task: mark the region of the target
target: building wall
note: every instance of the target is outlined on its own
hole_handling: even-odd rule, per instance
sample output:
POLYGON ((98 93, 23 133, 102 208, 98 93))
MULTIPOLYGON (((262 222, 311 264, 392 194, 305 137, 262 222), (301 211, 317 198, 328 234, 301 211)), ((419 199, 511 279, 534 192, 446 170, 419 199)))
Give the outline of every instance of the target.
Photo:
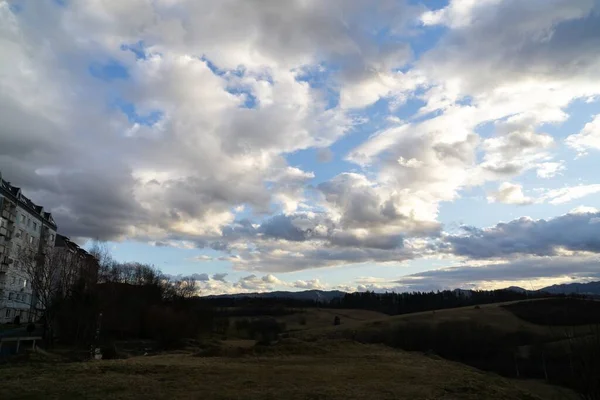
POLYGON ((1 250, 0 259, 5 257, 11 264, 4 264, 0 269, 0 323, 9 323, 14 321, 15 316, 19 315, 22 322, 26 322, 36 317, 32 311, 32 307, 37 301, 30 282, 18 258, 19 252, 28 247, 33 247, 37 252, 53 247, 57 229, 38 213, 32 211, 2 192, 0 187, 0 229, 5 228, 3 232, 7 232, 7 227, 11 231, 10 238, 6 235, 0 238, 0 244, 1 250), (3 218, 2 211, 9 203, 17 205, 12 212, 17 214, 15 221, 11 224, 7 218, 3 218))

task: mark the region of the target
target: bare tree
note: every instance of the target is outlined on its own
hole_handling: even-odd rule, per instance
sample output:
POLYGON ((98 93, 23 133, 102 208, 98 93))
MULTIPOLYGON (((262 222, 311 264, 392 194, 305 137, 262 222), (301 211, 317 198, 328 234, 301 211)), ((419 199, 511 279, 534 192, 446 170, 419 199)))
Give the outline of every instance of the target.
POLYGON ((183 277, 176 280, 172 281, 171 285, 173 286, 176 295, 180 298, 190 298, 196 295, 198 290, 197 281, 192 277, 183 277))
POLYGON ((98 274, 98 280, 101 282, 105 282, 114 281, 111 278, 111 273, 115 264, 116 264, 106 243, 98 241, 94 241, 89 251, 89 252, 97 261, 99 269, 98 274))
POLYGON ((55 304, 66 297, 70 296, 73 285, 84 268, 86 260, 77 253, 70 252, 60 248, 48 249, 41 253, 37 247, 23 247, 17 255, 18 267, 18 272, 25 280, 29 281, 32 290, 31 307, 37 314, 44 314, 44 329, 49 340, 52 338, 52 331, 56 313, 55 304))

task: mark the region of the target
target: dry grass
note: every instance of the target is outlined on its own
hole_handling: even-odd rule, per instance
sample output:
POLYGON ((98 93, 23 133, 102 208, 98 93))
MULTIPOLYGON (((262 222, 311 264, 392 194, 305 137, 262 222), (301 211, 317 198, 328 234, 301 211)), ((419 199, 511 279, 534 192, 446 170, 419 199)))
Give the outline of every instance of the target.
POLYGON ((365 310, 343 309, 307 309, 306 312, 279 317, 278 316, 277 320, 285 323, 287 330, 294 330, 292 331, 303 330, 325 328, 333 326, 334 318, 339 316, 343 324, 361 323, 373 320, 389 318, 389 316, 385 314, 373 311, 365 310))
POLYGON ((545 385, 524 383, 509 380, 455 363, 418 354, 392 350, 383 347, 339 341, 309 343, 292 340, 272 348, 266 356, 233 358, 201 358, 185 354, 139 357, 126 360, 101 361, 78 363, 24 363, 0 368, 0 399, 7 399, 189 399, 431 399, 540 399, 565 398, 564 393, 545 385))
MULTIPOLYGON (((502 332, 509 332, 526 331, 541 336, 551 337, 560 340, 564 339, 567 331, 576 336, 587 335, 590 330, 590 326, 580 326, 572 328, 558 327, 549 327, 535 324, 522 320, 506 309, 501 306, 516 302, 501 303, 482 305, 477 308, 472 306, 459 308, 423 312, 393 316, 386 316, 360 321, 342 319, 342 326, 325 326, 312 329, 302 332, 297 332, 293 335, 301 338, 340 337, 349 337, 350 332, 373 331, 387 331, 404 325, 409 326, 413 324, 428 324, 435 325, 450 321, 476 322, 502 332)), ((534 301, 545 301, 543 299, 534 301)))

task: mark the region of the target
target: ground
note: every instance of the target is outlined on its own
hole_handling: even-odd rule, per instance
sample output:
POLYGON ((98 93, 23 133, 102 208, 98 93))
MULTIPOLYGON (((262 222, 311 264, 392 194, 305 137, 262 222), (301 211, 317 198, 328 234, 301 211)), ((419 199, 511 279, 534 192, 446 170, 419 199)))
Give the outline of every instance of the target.
POLYGON ((377 399, 557 399, 570 398, 565 390, 540 384, 506 379, 459 364, 420 354, 403 352, 379 346, 340 341, 302 342, 291 340, 268 349, 265 354, 236 357, 199 357, 192 354, 171 354, 127 359, 65 363, 43 359, 37 362, 22 363, 8 367, 0 367, 0 399, 10 399, 164 399, 377 399))
MULTIPOLYGON (((147 356, 137 356, 122 360, 71 362, 49 354, 31 353, 29 359, 0 367, 0 399, 163 399, 369 399, 573 399, 578 398, 567 390, 536 381, 510 379, 426 354, 406 352, 379 345, 358 343, 349 339, 348 332, 387 331, 401 324, 408 326, 416 323, 437 324, 447 321, 476 321, 506 332, 522 330, 559 337, 564 334, 563 329, 554 331, 522 320, 498 304, 418 313, 391 317, 371 311, 314 309, 276 318, 285 323, 288 331, 280 342, 272 346, 256 347, 254 341, 237 337, 231 327, 226 337, 214 336, 198 348, 196 344, 181 351, 147 356), (332 326, 335 316, 341 317, 341 326, 332 326)), ((130 355, 143 353, 124 350, 130 355)))
MULTIPOLYGON (((520 302, 509 302, 476 306, 472 306, 391 316, 376 313, 370 318, 342 318, 342 325, 334 327, 332 323, 315 326, 311 329, 295 332, 294 335, 302 338, 331 337, 347 336, 348 331, 385 331, 402 325, 409 326, 413 324, 427 324, 436 325, 448 321, 461 321, 468 322, 473 321, 490 327, 497 331, 507 332, 525 331, 542 336, 551 337, 562 340, 565 336, 565 329, 571 331, 575 337, 589 334, 591 325, 582 325, 574 327, 550 327, 531 323, 519 318, 504 306, 520 302)), ((350 316, 361 310, 339 310, 341 313, 347 312, 350 316)), ((334 312, 338 310, 320 310, 323 312, 334 312)), ((532 300, 545 303, 546 299, 532 300)))

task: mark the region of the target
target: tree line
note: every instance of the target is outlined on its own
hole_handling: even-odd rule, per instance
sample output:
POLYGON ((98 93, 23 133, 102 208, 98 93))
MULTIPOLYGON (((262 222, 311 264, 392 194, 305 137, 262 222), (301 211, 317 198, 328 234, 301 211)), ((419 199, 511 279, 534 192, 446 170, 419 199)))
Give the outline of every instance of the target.
POLYGON ((349 293, 340 298, 332 300, 329 306, 333 308, 358 309, 363 309, 380 312, 391 315, 395 315, 443 309, 496 303, 549 297, 548 293, 532 292, 521 292, 506 289, 489 291, 477 290, 472 291, 456 290, 452 291, 448 290, 441 291, 402 293, 389 292, 385 293, 377 293, 372 291, 349 293))

